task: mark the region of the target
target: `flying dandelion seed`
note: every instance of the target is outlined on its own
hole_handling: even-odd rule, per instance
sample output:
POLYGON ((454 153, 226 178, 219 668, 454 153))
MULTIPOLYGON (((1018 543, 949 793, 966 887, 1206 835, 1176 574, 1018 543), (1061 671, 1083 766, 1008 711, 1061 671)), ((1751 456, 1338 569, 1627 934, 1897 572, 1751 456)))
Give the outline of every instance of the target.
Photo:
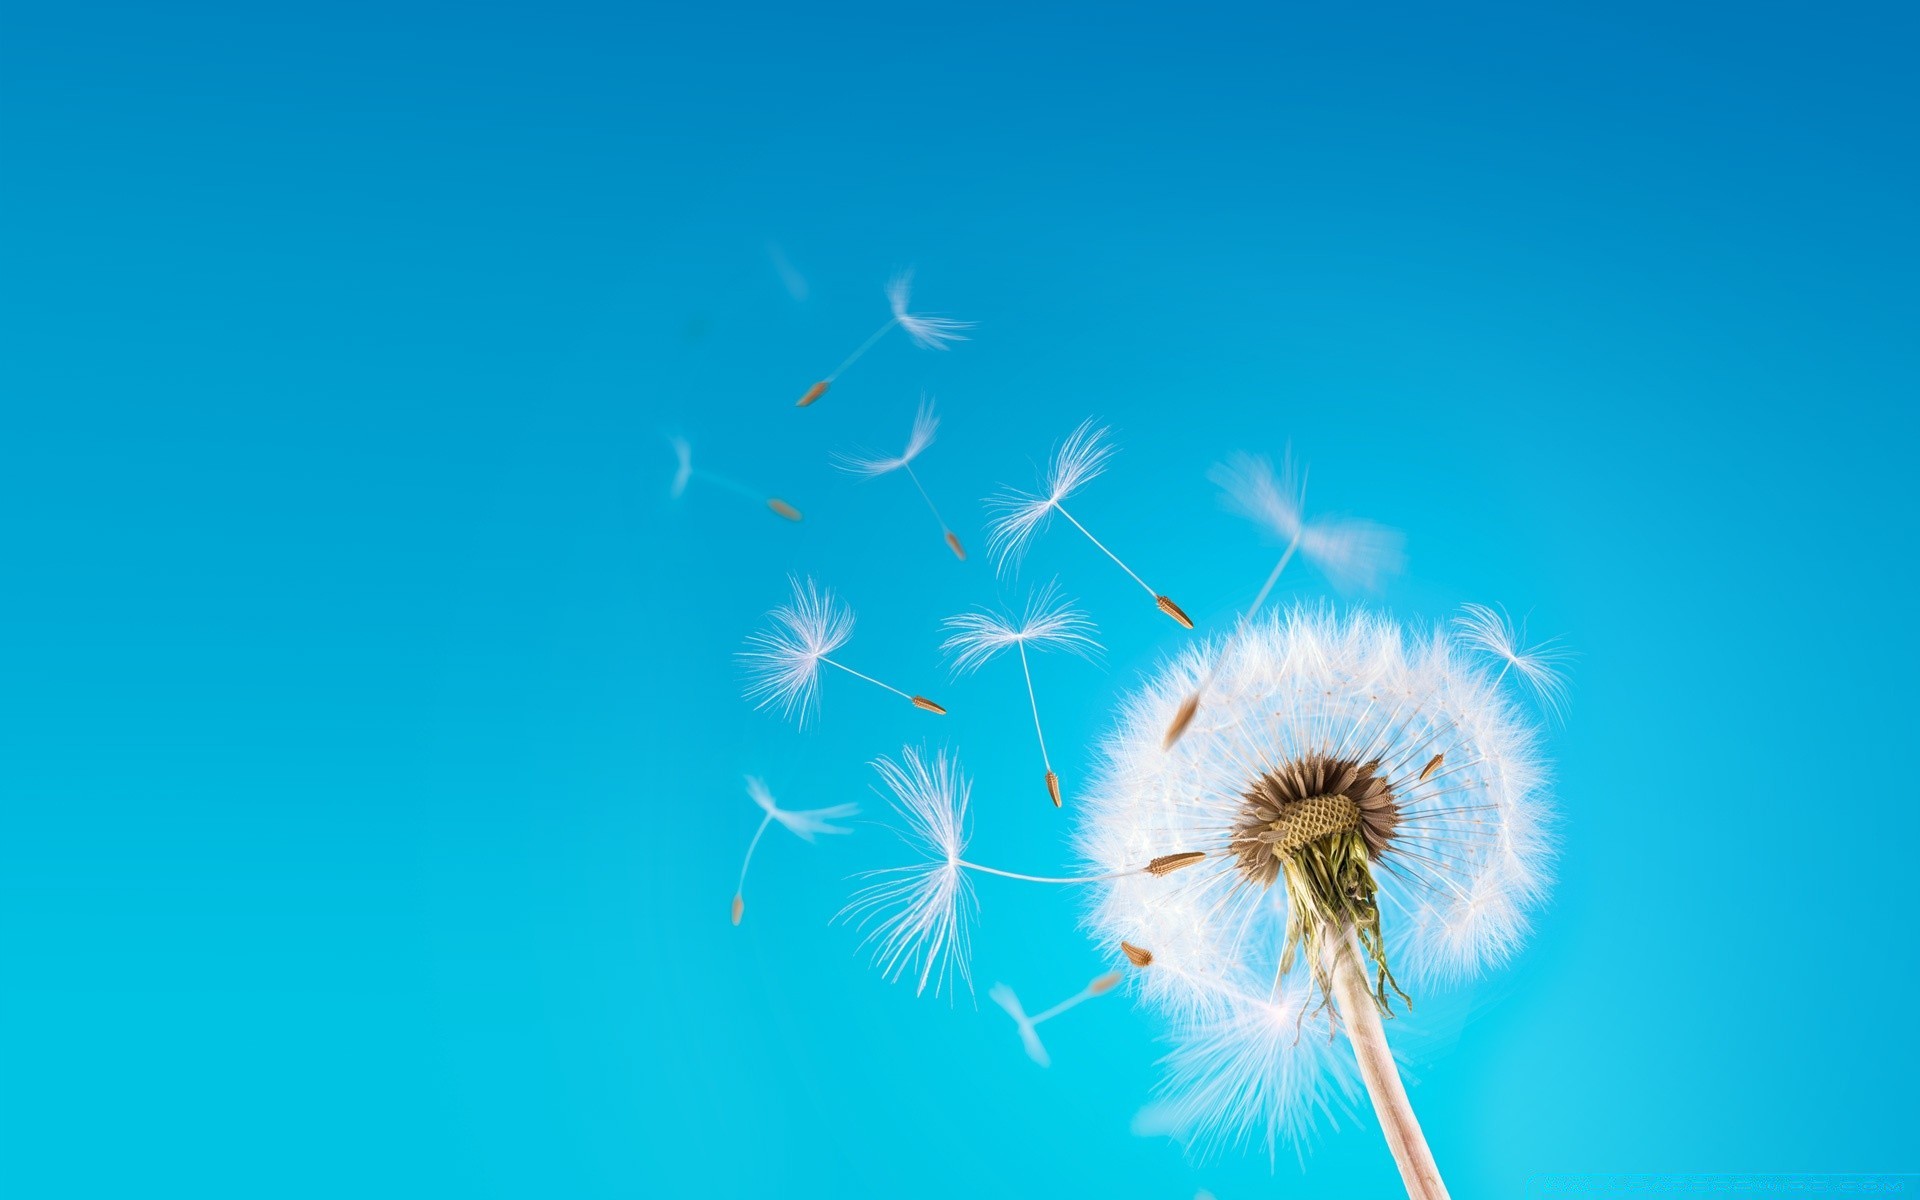
POLYGON ((875 966, 890 982, 912 974, 919 994, 931 984, 936 995, 958 976, 971 992, 970 957, 972 915, 977 903, 970 872, 1041 884, 1082 886, 1147 874, 1150 867, 1130 866, 1101 874, 1050 878, 1013 872, 967 861, 964 856, 971 835, 970 810, 971 781, 962 773, 958 761, 942 749, 929 760, 923 752, 904 747, 898 762, 883 757, 873 763, 904 825, 898 833, 923 859, 916 864, 864 873, 876 881, 859 890, 837 919, 854 922, 865 932, 864 945, 872 946, 875 966))
POLYGON ((1044 495, 1007 488, 987 502, 1002 514, 991 523, 988 548, 1003 572, 1010 562, 1018 563, 1033 538, 1053 513, 1058 512, 1153 598, 1160 610, 1185 628, 1193 629, 1193 621, 1171 598, 1157 592, 1065 509, 1064 500, 1104 472, 1115 451, 1108 439, 1108 429, 1094 427, 1091 418, 1076 428, 1055 452, 1044 481, 1044 495))
POLYGON ((822 397, 839 377, 897 325, 918 346, 929 349, 947 349, 949 341, 968 340, 961 331, 973 327, 974 323, 908 312, 913 272, 907 270, 890 281, 886 289, 891 313, 890 319, 862 343, 831 373, 811 386, 795 405, 806 408, 822 397))
POLYGON ((795 719, 804 730, 819 710, 819 668, 823 663, 907 700, 919 709, 944 715, 947 710, 930 699, 900 690, 828 657, 850 639, 854 623, 854 613, 828 589, 819 589, 812 579, 790 578, 794 599, 769 613, 771 628, 749 635, 747 650, 738 655, 751 677, 746 697, 755 701, 758 708, 777 708, 784 718, 795 719))
POLYGON ((843 804, 820 809, 795 811, 782 809, 776 803, 763 781, 755 777, 746 777, 748 795, 765 814, 749 844, 741 866, 737 888, 731 904, 731 924, 739 926, 744 910, 744 886, 754 853, 769 824, 776 822, 804 841, 811 843, 817 834, 847 834, 853 831, 845 827, 833 825, 832 821, 854 817, 860 812, 856 804, 843 804))
POLYGON ((1525 938, 1528 911, 1544 897, 1552 852, 1538 734, 1495 675, 1469 660, 1476 643, 1442 629, 1421 636, 1380 617, 1295 609, 1240 628, 1222 643, 1191 650, 1128 700, 1083 808, 1077 846, 1100 883, 1087 925, 1099 945, 1125 939, 1154 947, 1154 969, 1141 977, 1143 997, 1165 1015, 1174 1047, 1165 1086, 1141 1125, 1204 1146, 1258 1136, 1268 1144, 1301 1137, 1338 1099, 1338 1085, 1351 1073, 1364 1082, 1410 1195, 1418 1200, 1447 1195, 1395 1068, 1381 1020, 1410 996, 1507 960, 1525 938), (1203 850, 1208 864, 1172 890, 1117 869, 1170 842, 1203 850), (1174 753, 1159 751, 1167 714, 1211 674, 1211 700, 1174 753), (1321 1016, 1345 1033, 1353 1054, 1345 1063, 1324 1053, 1328 1040, 1299 1035, 1304 1020, 1321 1016))
POLYGON ((1120 982, 1120 975, 1108 973, 1096 978, 1080 991, 1039 1014, 1030 1017, 1024 1011, 1015 992, 1004 983, 996 983, 989 991, 989 997, 1013 1018, 1024 1048, 1030 1059, 1043 1068, 1050 1066, 1050 1057, 1037 1032, 1036 1027, 1061 1015, 1087 1000, 1106 993, 1120 982))
POLYGON ((1056 598, 1056 583, 1030 595, 1024 615, 1017 621, 1006 615, 978 610, 946 619, 944 627, 954 631, 941 646, 943 651, 954 655, 954 671, 961 674, 971 673, 1009 648, 1016 650, 1022 666, 1040 750, 1048 793, 1056 809, 1062 802, 1058 775, 1051 766, 1032 681, 1028 650, 1062 649, 1089 659, 1101 649, 1092 636, 1095 627, 1085 614, 1074 609, 1070 602, 1056 598))
MULTIPOLYGON (((1284 551, 1239 622, 1243 625, 1259 612, 1296 553, 1315 565, 1335 587, 1373 589, 1384 576, 1399 571, 1403 558, 1399 533, 1363 520, 1340 518, 1305 518, 1305 471, 1297 479, 1290 451, 1277 478, 1269 460, 1241 454, 1210 470, 1208 478, 1222 488, 1227 507, 1267 528, 1284 543, 1284 551)), ((1193 693, 1183 701, 1163 735, 1163 748, 1170 748, 1190 725, 1212 677, 1210 673, 1193 693)))
POLYGON ((693 466, 691 444, 683 437, 669 437, 669 442, 675 453, 676 467, 670 489, 670 496, 676 499, 684 495, 690 482, 696 479, 724 490, 762 503, 773 512, 789 521, 798 522, 802 520, 802 512, 780 497, 770 497, 726 476, 693 466))
POLYGON ((1499 679, 1512 670, 1526 683, 1542 707, 1558 721, 1563 721, 1568 698, 1568 686, 1563 667, 1573 654, 1559 646, 1556 638, 1531 647, 1523 647, 1524 631, 1517 634, 1506 614, 1478 604, 1467 604, 1455 622, 1461 642, 1502 662, 1499 679))
POLYGON ((894 456, 863 454, 835 454, 835 463, 843 470, 866 479, 874 478, 897 471, 904 471, 918 492, 941 529, 946 543, 955 556, 963 561, 966 555, 959 539, 946 523, 913 469, 912 462, 933 443, 939 425, 932 401, 923 396, 907 444, 901 454, 894 456))

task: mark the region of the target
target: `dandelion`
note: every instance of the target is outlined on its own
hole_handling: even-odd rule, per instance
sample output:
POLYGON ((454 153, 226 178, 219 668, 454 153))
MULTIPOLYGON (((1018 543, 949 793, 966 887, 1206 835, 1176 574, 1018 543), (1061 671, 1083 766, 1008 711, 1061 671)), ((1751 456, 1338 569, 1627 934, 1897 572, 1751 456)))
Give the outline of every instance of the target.
POLYGON ((675 500, 682 496, 694 478, 727 491, 765 504, 768 509, 789 521, 798 522, 802 520, 802 513, 784 499, 768 496, 729 477, 694 466, 690 443, 683 437, 670 437, 668 440, 675 454, 676 467, 669 493, 675 500))
MULTIPOLYGON (((1305 518, 1305 472, 1296 480, 1290 452, 1277 479, 1269 460, 1241 454, 1213 468, 1208 477, 1223 489, 1229 508, 1267 528, 1286 544, 1281 556, 1239 622, 1243 625, 1258 613, 1296 552, 1314 564, 1335 587, 1372 589, 1384 575, 1397 571, 1402 561, 1400 534, 1364 520, 1341 518, 1305 518)), ((1211 672, 1178 708, 1163 737, 1163 746, 1170 748, 1190 725, 1212 676, 1211 672)))
POLYGON ((1042 1067, 1050 1067, 1050 1057, 1036 1030, 1036 1026, 1059 1016, 1086 1001, 1109 991, 1121 981, 1118 973, 1106 973, 1094 979, 1080 991, 1037 1015, 1029 1016, 1025 1013, 1014 991, 1004 983, 995 983, 988 996, 1012 1017, 1024 1047, 1030 1059, 1042 1067))
POLYGON ((748 636, 749 649, 739 654, 751 677, 746 695, 760 708, 777 708, 784 718, 795 719, 804 729, 819 709, 819 667, 825 664, 906 699, 918 708, 944 716, 946 709, 923 696, 911 694, 855 670, 829 657, 850 639, 854 623, 854 613, 828 589, 821 589, 810 579, 789 578, 794 599, 769 613, 771 628, 748 636))
POLYGON ((1147 866, 1127 866, 1101 874, 1061 877, 1033 876, 970 862, 964 857, 971 834, 969 813, 971 782, 944 749, 928 759, 924 752, 904 747, 898 762, 883 757, 872 764, 892 796, 892 802, 903 821, 899 836, 922 857, 919 863, 865 873, 873 882, 858 891, 838 919, 854 922, 867 933, 862 944, 872 946, 876 968, 890 981, 912 974, 919 995, 931 984, 936 995, 958 976, 971 992, 970 957, 971 922, 977 904, 970 872, 1039 884, 1083 886, 1148 873, 1147 866))
POLYGON ((907 444, 902 453, 896 456, 862 454, 836 454, 835 463, 843 470, 863 478, 874 478, 897 471, 904 471, 919 493, 942 530, 945 541, 956 557, 964 561, 966 555, 959 539, 946 523, 912 468, 913 461, 933 443, 938 425, 932 402, 923 395, 907 444))
POLYGON ((1411 1197, 1447 1194, 1395 1068, 1382 1020, 1415 996, 1506 960, 1526 936, 1529 910, 1544 897, 1551 850, 1537 732, 1496 676, 1471 661, 1472 644, 1444 629, 1412 634, 1385 618, 1296 609, 1243 625, 1222 644, 1192 649, 1128 700, 1083 809, 1077 843, 1092 875, 1104 875, 1172 843, 1206 853, 1205 863, 1172 889, 1129 874, 1100 882, 1087 926, 1100 945, 1123 939, 1154 948, 1153 970, 1142 974, 1142 996, 1165 1015, 1174 1047, 1164 1088, 1145 1123, 1201 1146, 1259 1136, 1268 1144, 1301 1137, 1336 1104, 1349 1071, 1365 1085, 1411 1197), (1167 716, 1209 674, 1215 678, 1210 704, 1172 754, 1159 745, 1167 716), (1326 1054, 1327 1039, 1300 1036, 1306 1020, 1322 1018, 1347 1037, 1353 1056, 1345 1062, 1326 1054))
POLYGON ((947 619, 943 626, 954 631, 942 645, 943 651, 955 655, 954 668, 958 673, 970 673, 1010 648, 1017 650, 1025 680, 1050 797, 1056 809, 1062 803, 1058 776, 1051 765, 1034 692, 1028 650, 1062 649, 1089 658, 1101 649, 1091 636, 1094 627, 1085 614, 1071 607, 1071 602, 1056 599, 1054 583, 1029 597, 1024 615, 1017 621, 1006 615, 978 610, 947 619))
POLYGON ((894 277, 886 288, 891 314, 890 319, 862 343, 831 373, 813 385, 795 404, 805 408, 819 399, 839 377, 896 326, 902 329, 917 346, 928 349, 946 349, 949 342, 967 339, 961 331, 973 327, 974 323, 909 312, 912 271, 906 271, 894 277))
POLYGON ((1021 558, 1030 542, 1052 514, 1058 512, 1153 598, 1160 609, 1185 628, 1193 629, 1193 622, 1173 600, 1152 588, 1065 509, 1063 501, 1104 472, 1115 451, 1108 439, 1108 429, 1094 427, 1090 418, 1075 429, 1055 452, 1044 482, 1044 495, 1007 488, 988 502, 1001 513, 990 529, 989 548, 1001 569, 1021 558))
POLYGON ((744 909, 744 885, 753 855, 763 835, 771 823, 778 822, 790 832, 811 844, 818 834, 846 834, 853 831, 830 823, 835 820, 850 818, 858 814, 858 805, 844 804, 820 809, 792 811, 779 808, 762 779, 749 776, 745 780, 749 796, 765 815, 748 846, 740 871, 738 885, 731 905, 731 919, 734 926, 740 925, 744 909))
POLYGON ((1472 648, 1501 661, 1500 679, 1512 670, 1528 685, 1543 708, 1557 720, 1563 720, 1568 697, 1568 686, 1563 666, 1572 655, 1553 639, 1530 647, 1523 646, 1524 630, 1517 634, 1506 614, 1478 604, 1467 604, 1455 622, 1461 641, 1472 648))

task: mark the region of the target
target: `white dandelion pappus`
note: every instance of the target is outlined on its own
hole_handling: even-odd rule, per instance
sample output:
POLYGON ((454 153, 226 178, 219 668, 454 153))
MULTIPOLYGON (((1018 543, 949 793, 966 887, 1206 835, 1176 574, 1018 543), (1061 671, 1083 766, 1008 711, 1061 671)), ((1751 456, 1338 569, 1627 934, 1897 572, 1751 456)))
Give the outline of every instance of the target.
POLYGON ((939 423, 932 400, 923 395, 907 444, 901 454, 893 456, 867 453, 835 453, 833 462, 842 470, 865 479, 877 478, 895 471, 904 471, 918 492, 941 529, 945 540, 956 557, 964 561, 966 555, 958 537, 947 524, 912 467, 914 460, 933 444, 939 423))
POLYGON ((678 498, 684 494, 693 472, 690 443, 684 437, 671 437, 669 441, 676 455, 676 469, 669 494, 674 498, 678 498))
POLYGON ((902 328, 917 346, 932 349, 946 349, 949 341, 968 340, 960 331, 974 327, 972 322, 909 312, 912 273, 909 269, 890 280, 886 289, 891 314, 888 320, 862 343, 831 373, 811 386, 795 404, 799 407, 809 407, 828 391, 831 385, 895 326, 902 328))
POLYGON ((1563 720, 1570 693, 1563 665, 1573 656, 1553 639, 1530 647, 1524 646, 1524 629, 1517 634, 1506 613, 1480 604, 1466 604, 1455 622, 1462 643, 1502 661, 1500 678, 1511 670, 1526 682, 1543 708, 1557 720, 1563 720))
POLYGON ((1000 515, 990 524, 989 549, 998 570, 1004 573, 1010 564, 1019 564, 1032 540, 1053 513, 1057 512, 1154 599, 1160 610, 1188 630, 1194 628, 1191 620, 1173 600, 1158 592, 1107 547, 1064 507, 1064 500, 1104 472, 1115 451, 1109 440, 1109 431, 1089 419, 1081 423, 1055 451, 1046 474, 1043 493, 1030 493, 1007 487, 987 501, 1000 515))
POLYGON ((1288 548, 1249 612, 1258 610, 1295 550, 1337 587, 1374 590, 1383 576, 1397 572, 1403 563, 1402 538, 1397 532, 1365 520, 1327 517, 1308 520, 1304 510, 1305 476, 1297 477, 1289 452, 1277 477, 1269 460, 1240 453, 1209 471, 1209 479, 1222 489, 1229 509, 1267 528, 1285 543, 1288 548))
MULTIPOLYGON (((872 946, 875 965, 890 982, 913 973, 918 994, 932 984, 936 995, 957 975, 971 992, 970 931, 976 900, 969 872, 1046 885, 1083 885, 1118 878, 1116 874, 1047 877, 1014 872, 968 861, 964 856, 970 837, 971 783, 956 760, 943 749, 929 759, 924 751, 905 746, 898 762, 884 757, 872 763, 892 797, 893 806, 904 822, 898 836, 920 855, 920 863, 868 872, 863 876, 877 881, 859 889, 837 919, 854 922, 867 933, 862 944, 872 946)), ((1199 854, 1177 854, 1123 869, 1119 874, 1149 874, 1159 878, 1199 860, 1199 854)))
POLYGON ((794 599, 768 613, 771 627, 748 636, 748 649, 738 655, 751 678, 745 695, 759 708, 776 708, 785 719, 796 719, 804 730, 819 710, 819 668, 823 663, 905 699, 922 710, 944 715, 947 710, 925 697, 903 691, 828 657, 851 638, 855 614, 828 589, 820 589, 813 580, 789 577, 794 599))
POLYGON ((1104 994, 1118 984, 1122 977, 1118 972, 1110 972, 1096 978, 1080 991, 1041 1013, 1030 1017, 1026 1014, 1013 990, 1004 983, 995 983, 988 996, 1013 1018, 1024 1048, 1030 1059, 1043 1068, 1051 1065, 1050 1057, 1037 1032, 1037 1026, 1061 1015, 1089 999, 1104 994))
POLYGON ((732 904, 732 922, 736 927, 741 923, 744 907, 744 885, 754 853, 769 825, 776 822, 804 841, 812 843, 818 834, 847 834, 852 832, 848 827, 833 825, 832 821, 854 817, 860 812, 856 804, 843 804, 815 810, 787 810, 779 807, 763 780, 750 776, 746 778, 747 793, 764 814, 761 822, 749 844, 741 866, 736 892, 732 904))
POLYGON ((677 499, 683 496, 691 480, 696 478, 734 494, 763 503, 770 510, 789 521, 798 522, 802 520, 802 513, 781 497, 766 495, 730 477, 693 466, 691 445, 685 437, 671 436, 667 439, 675 454, 676 468, 670 488, 670 497, 677 499))
POLYGON ((1068 601, 1057 598, 1057 581, 1029 595, 1026 610, 1017 622, 1005 614, 978 610, 948 618, 943 625, 954 632, 942 643, 942 651, 954 656, 953 667, 957 675, 971 673, 1010 648, 1016 650, 1021 663, 1042 758, 1048 792, 1056 808, 1062 803, 1058 777, 1050 762, 1032 681, 1028 650, 1060 649, 1091 659, 1100 649, 1091 620, 1068 601))
POLYGON ((1544 896, 1552 852, 1537 728, 1444 629, 1416 635, 1381 617, 1297 609, 1243 625, 1228 639, 1184 653, 1128 700, 1083 809, 1076 844, 1094 873, 1171 843, 1208 852, 1207 865, 1173 890, 1148 890, 1134 877, 1100 885, 1085 924, 1101 945, 1121 939, 1153 947, 1155 967, 1143 975, 1143 995, 1169 1022, 1172 1074, 1158 1108, 1176 1132, 1202 1146, 1256 1134, 1268 1141, 1297 1137, 1310 1114, 1326 1107, 1335 1076, 1288 1056, 1311 1051, 1309 1037, 1287 1045, 1257 1036, 1275 1003, 1296 1014, 1337 1016, 1384 1127, 1404 1136, 1393 1147, 1413 1197, 1445 1195, 1391 1060, 1380 1018, 1403 988, 1432 989, 1505 960, 1525 937, 1529 911, 1544 896), (1171 753, 1161 747, 1168 715, 1210 675, 1210 702, 1171 753))

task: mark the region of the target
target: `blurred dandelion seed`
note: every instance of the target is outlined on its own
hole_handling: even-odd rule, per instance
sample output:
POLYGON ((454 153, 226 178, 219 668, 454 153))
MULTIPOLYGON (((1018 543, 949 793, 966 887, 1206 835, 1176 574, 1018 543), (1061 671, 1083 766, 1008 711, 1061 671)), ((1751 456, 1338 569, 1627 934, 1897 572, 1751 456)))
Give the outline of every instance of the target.
POLYGON ((973 327, 974 323, 909 312, 912 274, 910 270, 893 277, 886 288, 891 314, 890 318, 861 344, 832 372, 809 388, 795 405, 806 408, 823 396, 837 379, 896 326, 900 327, 917 346, 928 349, 946 349, 951 341, 968 340, 961 331, 973 327))
MULTIPOLYGON (((1277 477, 1269 460, 1240 453, 1210 470, 1208 478, 1222 489, 1228 508, 1266 528, 1284 542, 1284 551, 1238 623, 1243 627, 1259 612, 1296 553, 1313 563, 1335 587, 1374 589, 1382 577, 1397 571, 1403 560, 1399 533, 1363 520, 1340 518, 1307 519, 1305 512, 1306 471, 1300 471, 1297 480, 1290 448, 1277 477)), ((1213 677, 1210 672, 1193 694, 1182 700, 1163 737, 1163 748, 1172 748, 1191 722, 1213 677)))
POLYGON ((896 695, 926 711, 945 715, 946 710, 931 700, 901 690, 828 657, 851 638, 855 615, 828 589, 820 589, 812 579, 790 578, 793 600, 769 612, 770 627, 749 636, 746 649, 738 656, 750 675, 746 696, 759 708, 776 708, 784 718, 796 720, 805 729, 819 709, 819 668, 823 663, 896 695))
POLYGON ((744 910, 744 886, 752 858, 763 835, 770 824, 776 822, 804 841, 811 843, 817 834, 847 834, 853 832, 848 828, 831 824, 835 820, 850 818, 858 814, 858 805, 844 804, 813 810, 786 810, 779 807, 761 779, 749 776, 745 779, 749 796, 763 812, 763 818, 749 844, 741 866, 737 888, 731 904, 731 924, 739 926, 744 910))
POLYGON ((1572 658, 1572 653, 1558 645, 1558 638, 1529 647, 1524 646, 1524 628, 1517 634, 1506 613, 1481 604, 1467 604, 1455 621, 1462 641, 1475 650, 1500 660, 1502 664, 1496 683, 1513 670, 1526 683, 1542 707, 1558 721, 1563 721, 1570 692, 1563 665, 1572 658))
POLYGON ((1105 428, 1095 428, 1091 418, 1075 429, 1055 452, 1043 482, 1043 493, 1030 493, 1007 487, 987 502, 1001 514, 990 525, 988 549, 1002 572, 1010 562, 1017 564, 1036 535, 1054 512, 1061 515, 1153 598, 1159 609, 1186 629, 1193 629, 1193 621, 1172 599, 1157 592, 1097 538, 1063 506, 1065 499, 1103 473, 1115 452, 1105 428))
POLYGON ((939 423, 931 400, 923 395, 907 444, 898 456, 877 455, 868 453, 836 454, 833 459, 840 469, 865 479, 877 478, 895 471, 903 471, 913 484, 941 529, 947 545, 957 558, 964 561, 966 556, 959 539, 946 523, 912 467, 913 461, 933 444, 939 423))
POLYGON ((964 859, 971 832, 970 811, 971 781, 945 749, 928 758, 923 751, 906 746, 897 761, 883 757, 873 763, 903 824, 897 833, 922 859, 908 866, 865 872, 862 877, 875 880, 858 891, 836 919, 853 923, 864 932, 863 946, 871 946, 875 966, 889 982, 911 974, 918 994, 932 986, 936 995, 958 976, 971 992, 970 955, 972 916, 977 903, 969 872, 1052 886, 1096 884, 1149 873, 1150 867, 1129 866, 1098 874, 1052 877, 1008 871, 964 859))
POLYGON ((765 503, 770 510, 790 521, 798 522, 802 520, 801 512, 782 498, 768 496, 729 477, 694 466, 690 443, 683 437, 668 437, 676 459, 676 467, 670 488, 670 496, 677 499, 684 495, 691 481, 696 479, 734 494, 765 503))
POLYGON ((1036 1027, 1063 1014, 1082 1003, 1110 990, 1122 980, 1118 973, 1108 973, 1096 978, 1080 991, 1039 1014, 1027 1017, 1014 991, 1005 983, 995 983, 988 996, 1013 1018, 1024 1048, 1030 1059, 1042 1067, 1050 1067, 1050 1056, 1037 1034, 1036 1027))
POLYGON ((1101 648, 1093 638, 1094 626, 1085 614, 1073 608, 1071 602, 1057 598, 1057 581, 1029 595, 1025 611, 1018 620, 1006 614, 978 610, 946 619, 944 627, 954 632, 942 643, 942 651, 954 656, 955 673, 969 674, 1011 647, 1017 652, 1022 668, 1040 750, 1048 793, 1056 809, 1062 804, 1058 775, 1052 768, 1032 682, 1028 652, 1059 649, 1091 659, 1101 648))

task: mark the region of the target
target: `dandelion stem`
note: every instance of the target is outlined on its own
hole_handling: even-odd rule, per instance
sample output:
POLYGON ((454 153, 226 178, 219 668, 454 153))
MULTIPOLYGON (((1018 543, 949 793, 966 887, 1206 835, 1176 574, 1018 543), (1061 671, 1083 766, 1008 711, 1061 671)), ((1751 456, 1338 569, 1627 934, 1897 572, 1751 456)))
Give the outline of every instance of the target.
POLYGON ((1022 665, 1036 728, 1036 733, 1045 769, 1050 772, 1052 770, 1045 742, 1036 700, 1026 653, 1024 647, 1024 640, 1016 643, 1022 665))
POLYGON ((875 685, 911 701, 914 697, 907 693, 837 662, 823 655, 820 660, 858 678, 875 685))
POLYGON ((883 325, 842 362, 832 373, 825 377, 825 382, 832 383, 885 335, 896 323, 898 319, 891 318, 883 325))
POLYGON ((1118 565, 1130 577, 1152 596, 1158 599, 1158 594, 1116 555, 1097 539, 1060 504, 1055 503, 1054 508, 1080 531, 1103 553, 1118 565))
POLYGON ((1414 1113, 1389 1046, 1376 999, 1350 933, 1341 937, 1334 951, 1331 973, 1333 997, 1356 1057, 1362 1079, 1411 1200, 1449 1200, 1449 1195, 1414 1113))

